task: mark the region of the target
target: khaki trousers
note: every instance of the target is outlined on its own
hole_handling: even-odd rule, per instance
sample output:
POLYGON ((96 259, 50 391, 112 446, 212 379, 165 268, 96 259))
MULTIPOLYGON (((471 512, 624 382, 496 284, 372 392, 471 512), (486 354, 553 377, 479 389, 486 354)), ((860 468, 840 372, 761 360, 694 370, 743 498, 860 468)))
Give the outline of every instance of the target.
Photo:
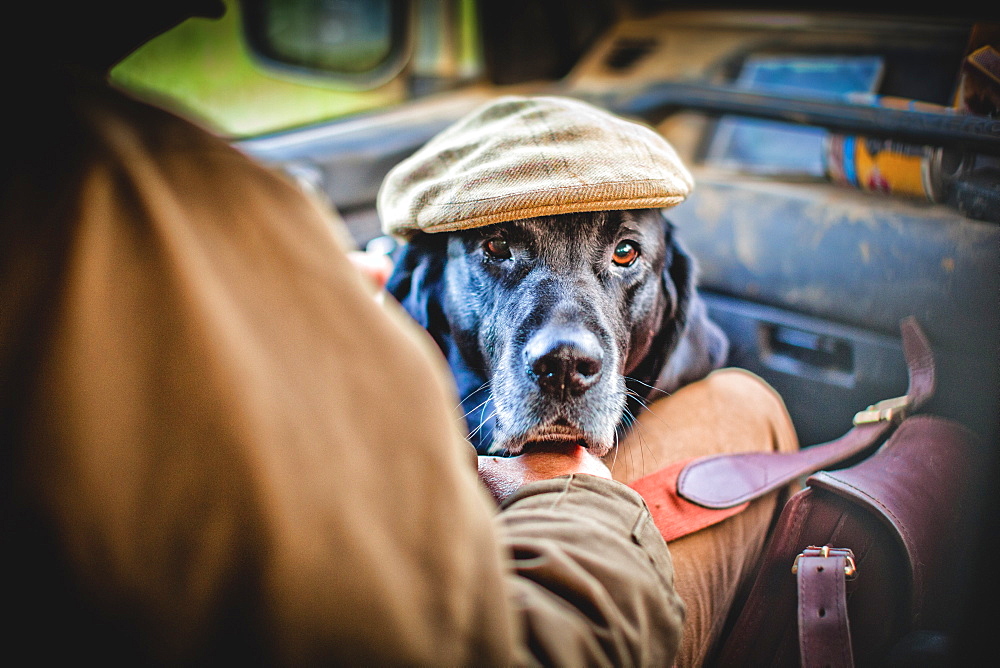
MULTIPOLYGON (((651 402, 638 418, 630 433, 605 459, 615 479, 627 484, 672 462, 696 456, 743 451, 789 451, 798 448, 798 441, 789 415, 779 395, 760 378, 745 370, 729 368, 716 371, 705 379, 682 388, 670 396, 651 402)), ((722 630, 727 612, 756 569, 769 529, 781 507, 786 492, 775 492, 752 503, 746 510, 720 523, 669 543, 675 570, 675 586, 687 609, 680 652, 675 666, 702 666, 722 630)))

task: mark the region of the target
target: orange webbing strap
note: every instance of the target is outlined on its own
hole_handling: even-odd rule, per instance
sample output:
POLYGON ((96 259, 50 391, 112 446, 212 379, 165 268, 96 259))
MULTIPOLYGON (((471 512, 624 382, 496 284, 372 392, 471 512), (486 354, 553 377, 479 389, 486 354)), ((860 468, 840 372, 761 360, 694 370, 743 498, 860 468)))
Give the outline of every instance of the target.
POLYGON ((749 506, 749 502, 723 509, 711 509, 695 504, 680 497, 677 492, 677 479, 682 469, 695 458, 676 462, 632 482, 628 485, 642 496, 650 510, 654 522, 666 541, 671 541, 718 523, 727 518, 737 514, 749 506))

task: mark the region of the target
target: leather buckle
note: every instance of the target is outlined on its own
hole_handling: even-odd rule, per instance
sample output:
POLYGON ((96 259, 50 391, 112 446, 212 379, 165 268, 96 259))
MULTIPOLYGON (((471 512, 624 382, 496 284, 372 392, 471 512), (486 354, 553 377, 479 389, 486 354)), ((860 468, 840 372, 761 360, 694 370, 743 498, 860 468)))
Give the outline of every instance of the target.
POLYGON ((876 423, 884 421, 902 420, 905 416, 910 403, 908 395, 880 401, 864 410, 856 413, 853 419, 853 424, 857 426, 860 425, 876 423))
POLYGON ((853 552, 848 548, 837 548, 825 545, 820 547, 814 546, 807 547, 803 552, 796 556, 792 566, 791 573, 797 574, 800 561, 803 557, 818 557, 822 558, 835 557, 843 557, 846 561, 844 572, 846 579, 851 580, 857 577, 857 570, 853 552))

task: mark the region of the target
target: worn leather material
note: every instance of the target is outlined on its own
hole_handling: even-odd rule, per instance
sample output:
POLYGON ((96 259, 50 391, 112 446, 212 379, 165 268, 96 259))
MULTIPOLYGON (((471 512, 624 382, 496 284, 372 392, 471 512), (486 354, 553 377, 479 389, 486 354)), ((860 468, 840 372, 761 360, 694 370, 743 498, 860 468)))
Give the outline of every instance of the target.
MULTIPOLYGON (((742 453, 704 457, 689 464, 681 473, 677 480, 678 494, 687 500, 707 508, 726 508, 747 502, 781 487, 801 477, 844 461, 868 449, 892 431, 897 421, 883 421, 854 427, 839 439, 791 453, 742 453)), ((911 411, 920 407, 933 393, 935 385, 934 363, 930 344, 913 317, 902 320, 901 327, 903 345, 909 372, 908 397, 911 411)))
POLYGON ((907 632, 917 629, 954 633, 962 617, 960 605, 966 584, 962 570, 949 567, 949 563, 963 563, 974 541, 974 500, 982 494, 984 481, 976 466, 983 446, 978 437, 959 423, 933 416, 909 417, 878 452, 850 468, 816 474, 807 480, 807 487, 791 498, 780 516, 757 577, 743 605, 735 615, 716 658, 716 666, 800 666, 796 578, 790 571, 796 556, 809 546, 832 545, 854 551, 858 578, 845 584, 854 658, 856 665, 884 665, 886 655, 907 632))
POLYGON ((837 463, 866 449, 891 430, 892 425, 886 421, 852 429, 839 439, 788 454, 754 453, 714 456, 697 460, 688 465, 678 476, 678 492, 681 497, 706 508, 721 509, 747 502, 812 472, 837 463))
POLYGON ((955 424, 930 416, 915 416, 903 422, 885 448, 878 453, 877 466, 857 466, 830 472, 820 472, 810 478, 807 484, 839 495, 865 509, 872 517, 882 522, 896 536, 909 558, 900 566, 908 569, 912 593, 910 612, 918 618, 925 606, 928 591, 934 592, 935 581, 941 573, 952 569, 955 555, 948 540, 953 527, 961 525, 970 508, 964 500, 969 488, 975 486, 975 447, 965 447, 964 442, 974 440, 974 435, 955 424))
POLYGON ((854 666, 846 599, 846 570, 848 563, 846 555, 833 553, 822 557, 818 550, 806 550, 799 561, 797 570, 799 643, 802 668, 850 668, 854 666))

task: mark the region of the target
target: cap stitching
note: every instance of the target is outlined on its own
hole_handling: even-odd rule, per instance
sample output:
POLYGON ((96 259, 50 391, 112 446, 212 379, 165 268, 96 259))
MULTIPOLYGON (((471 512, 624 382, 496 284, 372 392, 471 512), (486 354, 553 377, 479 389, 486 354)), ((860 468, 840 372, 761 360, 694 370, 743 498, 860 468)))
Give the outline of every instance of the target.
MULTIPOLYGON (((628 179, 619 181, 607 181, 591 184, 584 184, 573 186, 563 186, 552 188, 520 191, 515 193, 475 199, 450 201, 443 203, 437 203, 429 202, 422 205, 422 207, 443 207, 461 204, 469 204, 479 202, 492 201, 541 193, 588 189, 592 189, 604 186, 634 183, 658 183, 666 179, 628 179)), ((675 195, 659 195, 663 197, 686 197, 687 193, 675 195)))

